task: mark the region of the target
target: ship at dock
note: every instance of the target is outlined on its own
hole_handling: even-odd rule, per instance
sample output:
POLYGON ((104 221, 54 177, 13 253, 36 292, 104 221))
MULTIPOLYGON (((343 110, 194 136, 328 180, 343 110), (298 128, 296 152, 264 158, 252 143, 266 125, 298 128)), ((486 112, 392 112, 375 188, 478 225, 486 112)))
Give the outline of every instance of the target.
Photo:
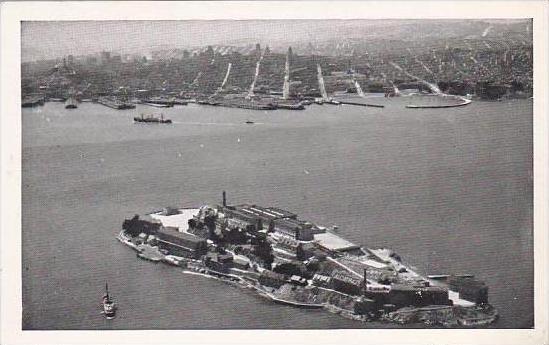
POLYGON ((142 104, 154 107, 161 108, 166 108, 173 107, 173 104, 169 103, 158 103, 146 101, 142 103, 142 104))
POLYGON ((30 95, 23 98, 21 104, 22 107, 33 107, 37 106, 44 105, 45 101, 45 96, 43 95, 30 95))
POLYGON ((219 106, 245 109, 256 110, 276 110, 277 108, 276 104, 269 102, 263 102, 258 100, 241 98, 242 99, 224 99, 216 102, 218 107, 219 106))
POLYGON ((152 97, 142 101, 143 104, 155 107, 172 107, 175 105, 187 105, 188 101, 180 99, 175 98, 159 97, 152 97))
POLYGON ((73 96, 69 96, 65 102, 64 106, 65 106, 66 109, 75 109, 78 107, 77 102, 77 101, 73 96))
POLYGON ((120 110, 129 109, 134 109, 136 106, 132 103, 127 100, 114 97, 104 96, 106 97, 99 97, 97 100, 98 103, 114 109, 120 110))
POLYGON ((422 276, 394 251, 386 248, 365 248, 339 236, 335 228, 328 228, 300 218, 295 213, 273 206, 266 207, 253 204, 228 205, 223 192, 223 203, 216 205, 206 205, 199 208, 168 208, 125 220, 117 239, 137 251, 140 258, 180 267, 187 273, 214 278, 232 285, 251 290, 272 302, 300 308, 321 309, 361 322, 375 321, 445 327, 475 327, 489 325, 497 320, 499 312, 488 303, 488 286, 471 275, 448 275, 422 276))
POLYGON ((304 110, 305 108, 304 104, 301 102, 291 102, 277 101, 276 104, 277 109, 294 110, 304 110))
POLYGON ((277 110, 277 104, 271 100, 249 99, 242 97, 208 97, 210 98, 201 99, 197 100, 197 104, 223 107, 234 108, 248 109, 253 110, 277 110))

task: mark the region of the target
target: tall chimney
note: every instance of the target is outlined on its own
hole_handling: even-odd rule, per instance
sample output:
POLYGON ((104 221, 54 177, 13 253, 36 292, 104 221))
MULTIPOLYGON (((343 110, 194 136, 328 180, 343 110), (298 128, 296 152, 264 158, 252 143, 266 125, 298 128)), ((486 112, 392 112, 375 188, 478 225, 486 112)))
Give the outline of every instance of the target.
POLYGON ((224 190, 222 193, 222 202, 224 207, 226 207, 227 206, 226 201, 226 193, 224 190))

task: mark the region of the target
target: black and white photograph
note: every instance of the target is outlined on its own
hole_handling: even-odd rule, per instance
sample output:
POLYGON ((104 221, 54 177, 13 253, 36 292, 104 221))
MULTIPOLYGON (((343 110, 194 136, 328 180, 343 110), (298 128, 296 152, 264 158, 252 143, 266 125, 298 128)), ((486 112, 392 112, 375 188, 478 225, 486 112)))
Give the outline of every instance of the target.
MULTIPOLYGON (((20 307, 10 310, 18 334, 39 335, 43 331, 145 331, 197 331, 207 338, 210 331, 341 331, 398 330, 433 331, 470 331, 468 343, 475 342, 474 332, 515 330, 532 333, 529 344, 547 337, 546 294, 538 288, 547 282, 546 215, 537 188, 546 184, 546 148, 547 132, 536 124, 546 125, 547 94, 540 94, 538 71, 547 82, 547 60, 540 66, 535 54, 547 54, 546 44, 535 38, 547 24, 534 10, 547 14, 547 2, 533 1, 530 9, 508 16, 512 2, 502 2, 502 15, 481 9, 472 15, 367 15, 368 2, 280 2, 288 10, 264 15, 274 4, 255 2, 242 18, 248 3, 217 3, 218 15, 204 16, 213 7, 198 3, 158 4, 165 17, 143 17, 141 5, 154 11, 155 3, 114 4, 103 18, 96 13, 75 13, 79 3, 47 18, 21 16, 16 25, 18 50, 2 51, 3 58, 13 52, 19 82, 9 81, 2 65, 2 102, 9 85, 13 112, 2 111, 2 132, 16 124, 9 134, 18 142, 7 151, 3 139, 2 160, 18 171, 2 168, 3 185, 12 179, 18 196, 11 199, 2 191, 2 213, 9 202, 16 227, 2 226, 3 246, 17 247, 17 257, 2 256, 3 305, 8 299, 20 307), (16 297, 8 297, 5 274, 12 264, 18 266, 16 297), (309 9, 318 14, 324 5, 323 17, 305 15, 309 9), (7 231, 19 242, 5 243, 7 231), (135 17, 120 12, 125 9, 141 13, 135 17), (341 5, 351 14, 338 17, 341 5)), ((416 2, 414 9, 428 13, 432 2, 416 2)), ((454 341, 445 337, 430 343, 446 344, 454 341)), ((367 341, 358 334, 348 344, 367 341)), ((172 341, 188 343, 189 337, 172 341)))

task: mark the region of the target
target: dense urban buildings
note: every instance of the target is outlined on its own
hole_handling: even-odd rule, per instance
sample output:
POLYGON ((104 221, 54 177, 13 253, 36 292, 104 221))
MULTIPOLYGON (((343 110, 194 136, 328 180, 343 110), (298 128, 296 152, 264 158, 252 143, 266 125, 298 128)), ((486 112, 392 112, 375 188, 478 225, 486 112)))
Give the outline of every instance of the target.
MULTIPOLYGON (((475 95, 481 98, 495 99, 507 96, 528 97, 532 95, 533 80, 532 69, 532 38, 528 36, 531 24, 525 21, 520 23, 499 28, 500 33, 455 36, 450 34, 445 38, 427 36, 413 40, 397 39, 394 34, 384 38, 332 41, 271 48, 266 44, 239 46, 212 45, 190 49, 173 48, 143 53, 126 54, 104 51, 89 55, 77 56, 69 55, 53 60, 26 62, 22 64, 22 96, 41 94, 54 98, 66 98, 71 94, 76 94, 81 98, 91 98, 108 95, 142 99, 154 96, 193 98, 200 97, 226 97, 232 93, 258 97, 283 95, 286 60, 289 64, 289 98, 322 97, 317 76, 317 65, 321 67, 327 93, 347 92, 357 93, 357 83, 365 93, 383 93, 389 88, 418 88, 417 81, 427 82, 437 86, 441 92, 459 95, 475 95)), ((488 30, 489 24, 474 21, 473 29, 479 32, 488 30)), ((440 26, 439 30, 451 30, 452 21, 440 26)))

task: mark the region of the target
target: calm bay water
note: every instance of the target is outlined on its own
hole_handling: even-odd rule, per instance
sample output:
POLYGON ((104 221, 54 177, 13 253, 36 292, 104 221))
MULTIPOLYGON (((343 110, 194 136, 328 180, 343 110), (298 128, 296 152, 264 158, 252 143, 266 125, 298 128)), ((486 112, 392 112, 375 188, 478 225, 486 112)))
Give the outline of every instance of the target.
POLYGON ((179 269, 137 259, 133 251, 113 239, 125 218, 169 205, 191 207, 220 201, 221 191, 226 189, 230 203, 250 202, 281 207, 297 212, 301 217, 328 226, 338 224, 342 236, 367 247, 391 247, 422 273, 471 273, 488 282, 491 303, 498 308, 502 318, 492 327, 531 327, 533 323, 532 194, 532 101, 474 102, 464 108, 405 110, 401 100, 393 100, 383 109, 342 106, 312 106, 304 111, 261 112, 192 105, 161 110, 175 122, 170 126, 133 124, 132 118, 142 112, 150 113, 158 109, 141 106, 134 110, 118 111, 86 102, 74 110, 65 110, 62 103, 49 103, 42 107, 23 109, 23 229, 23 329, 130 329, 347 328, 396 327, 379 323, 358 323, 321 311, 302 310, 270 303, 250 293, 211 279, 183 274, 179 269), (120 307, 116 320, 106 321, 100 313, 100 301, 106 279, 120 307), (247 120, 255 121, 254 125, 243 124, 247 120))

